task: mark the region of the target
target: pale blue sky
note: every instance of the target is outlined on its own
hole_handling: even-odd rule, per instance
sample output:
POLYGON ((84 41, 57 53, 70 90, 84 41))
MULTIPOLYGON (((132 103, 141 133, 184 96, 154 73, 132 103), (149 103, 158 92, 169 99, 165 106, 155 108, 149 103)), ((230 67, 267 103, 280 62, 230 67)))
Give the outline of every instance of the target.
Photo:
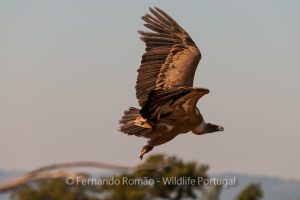
POLYGON ((300 99, 299 88, 300 61, 299 57, 300 47, 300 1, 259 0, 245 1, 236 0, 218 1, 176 1, 172 0, 156 1, 101 1, 91 0, 47 1, 31 0, 25 1, 1 0, 0 8, 0 169, 31 169, 55 162, 89 160, 128 165, 140 163, 138 156, 140 148, 146 143, 145 139, 123 135, 117 131, 119 120, 124 110, 131 106, 137 106, 134 88, 138 68, 145 45, 139 40, 136 30, 143 29, 143 23, 140 17, 147 12, 149 6, 157 6, 165 10, 187 30, 200 48, 203 56, 195 77, 195 85, 209 88, 211 92, 197 104, 207 121, 220 124, 226 129, 220 134, 198 136, 191 134, 179 136, 169 143, 154 149, 151 153, 165 153, 211 165, 211 172, 237 172, 255 174, 273 175, 286 178, 300 179, 300 122, 300 99))

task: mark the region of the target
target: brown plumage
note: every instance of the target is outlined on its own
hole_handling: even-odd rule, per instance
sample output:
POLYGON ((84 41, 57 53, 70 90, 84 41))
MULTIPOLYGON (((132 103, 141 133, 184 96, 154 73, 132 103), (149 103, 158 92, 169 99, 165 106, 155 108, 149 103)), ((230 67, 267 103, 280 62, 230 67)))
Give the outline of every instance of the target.
POLYGON ((141 36, 141 40, 145 42, 147 51, 143 54, 140 68, 138 70, 138 75, 136 85, 136 94, 141 110, 132 107, 128 110, 124 112, 124 115, 120 121, 120 131, 133 136, 144 137, 149 139, 148 144, 142 148, 140 155, 141 159, 144 154, 152 150, 154 146, 162 144, 171 140, 179 134, 186 133, 191 131, 196 134, 203 134, 211 132, 222 131, 223 127, 205 122, 196 105, 199 99, 204 95, 209 93, 209 90, 204 88, 193 88, 194 75, 198 64, 201 58, 201 54, 196 45, 186 31, 173 19, 167 13, 156 7, 150 9, 150 14, 146 14, 141 18, 146 22, 145 26, 153 32, 138 31, 141 36))

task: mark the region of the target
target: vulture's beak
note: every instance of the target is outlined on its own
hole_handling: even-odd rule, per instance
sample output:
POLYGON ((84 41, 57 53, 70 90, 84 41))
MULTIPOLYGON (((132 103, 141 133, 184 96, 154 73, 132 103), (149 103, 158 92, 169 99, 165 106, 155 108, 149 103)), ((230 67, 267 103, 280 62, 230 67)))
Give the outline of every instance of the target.
POLYGON ((219 126, 218 129, 218 131, 224 131, 224 128, 221 126, 219 126))

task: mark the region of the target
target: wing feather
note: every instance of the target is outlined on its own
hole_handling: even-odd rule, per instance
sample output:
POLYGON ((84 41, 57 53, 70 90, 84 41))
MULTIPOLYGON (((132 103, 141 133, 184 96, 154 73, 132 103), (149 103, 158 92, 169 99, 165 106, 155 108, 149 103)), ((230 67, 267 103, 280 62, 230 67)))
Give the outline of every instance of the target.
POLYGON ((169 113, 167 112, 172 111, 177 107, 184 107, 186 110, 186 112, 192 112, 195 108, 198 101, 204 95, 209 93, 209 90, 205 88, 199 88, 183 87, 181 88, 166 90, 157 89, 159 90, 153 90, 149 93, 149 97, 145 104, 140 111, 142 117, 149 119, 153 119, 164 113, 169 113))
POLYGON ((138 70, 138 76, 136 84, 136 95, 140 105, 143 106, 147 100, 151 90, 160 89, 174 89, 178 87, 192 87, 193 83, 194 75, 196 68, 201 57, 200 51, 186 31, 173 19, 169 15, 159 8, 155 7, 156 8, 149 8, 150 13, 143 16, 142 19, 147 23, 143 25, 153 32, 142 31, 138 31, 141 37, 141 40, 145 42, 146 46, 146 52, 143 54, 140 68, 138 70))

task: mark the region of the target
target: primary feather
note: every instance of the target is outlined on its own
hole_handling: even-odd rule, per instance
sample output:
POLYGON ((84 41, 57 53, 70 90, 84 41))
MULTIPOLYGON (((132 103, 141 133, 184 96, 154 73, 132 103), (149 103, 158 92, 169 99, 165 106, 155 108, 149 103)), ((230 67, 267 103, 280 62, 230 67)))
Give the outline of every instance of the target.
POLYGON ((136 96, 139 102, 140 106, 143 106, 146 101, 151 90, 158 89, 172 89, 185 86, 188 87, 192 87, 193 85, 194 74, 201 56, 200 52, 196 45, 186 31, 173 19, 170 16, 160 9, 155 7, 154 9, 150 8, 151 14, 147 14, 141 18, 146 22, 145 26, 154 32, 138 31, 141 36, 141 40, 145 42, 146 46, 146 52, 143 54, 140 68, 138 70, 138 76, 136 84, 136 96))

